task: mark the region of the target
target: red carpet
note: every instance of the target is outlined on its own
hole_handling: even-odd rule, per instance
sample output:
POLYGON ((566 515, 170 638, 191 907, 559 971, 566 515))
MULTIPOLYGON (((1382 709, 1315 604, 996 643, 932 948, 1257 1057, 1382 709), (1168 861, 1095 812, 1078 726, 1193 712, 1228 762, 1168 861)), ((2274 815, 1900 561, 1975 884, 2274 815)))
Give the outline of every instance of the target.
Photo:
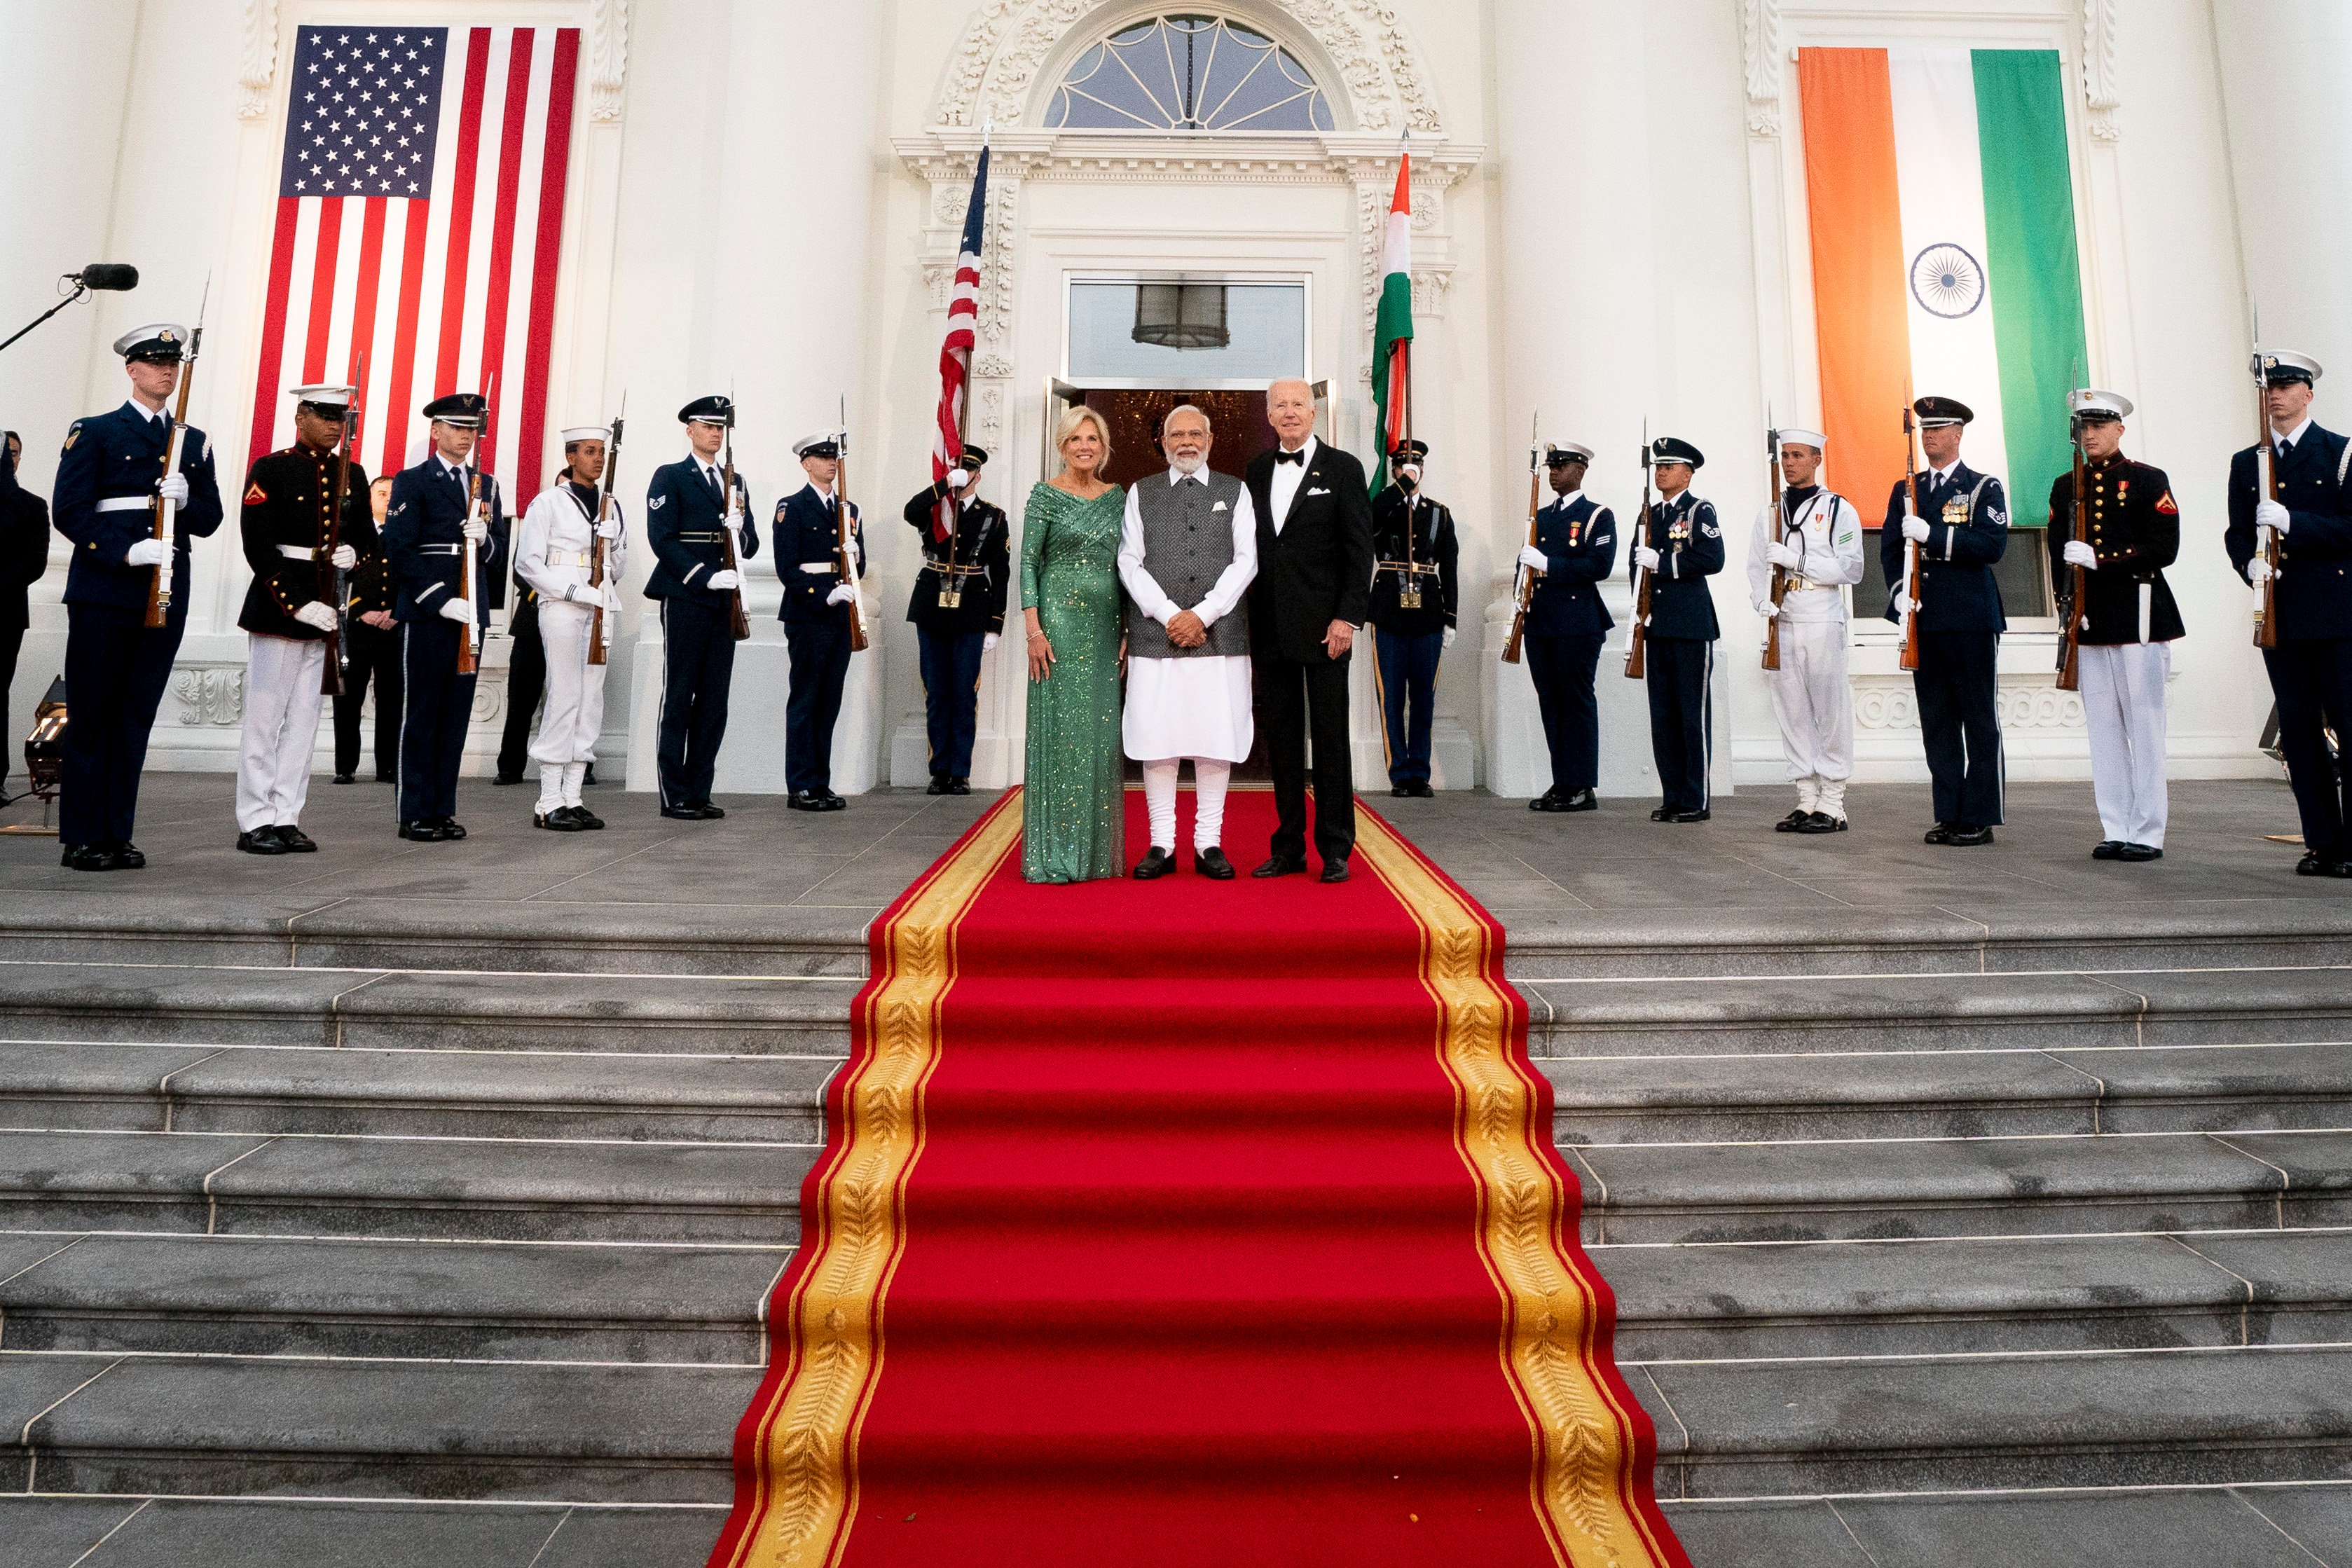
MULTIPOLYGON (((1502 929, 1378 817, 1366 811, 1351 883, 1249 879, 1273 822, 1270 795, 1235 793, 1223 835, 1244 876, 1222 885, 1183 871, 1164 880, 1033 888, 1019 878, 1019 792, 1011 793, 877 923, 852 1058, 829 1090, 827 1152, 803 1188, 804 1243, 771 1304, 772 1368, 737 1434, 738 1500, 711 1561, 721 1568, 1361 1565, 1687 1564, 1651 1497, 1654 1432, 1612 1364, 1613 1300, 1576 1244, 1580 1191, 1551 1146, 1549 1089, 1526 1060, 1526 1006, 1502 977, 1502 929)), ((1139 795, 1130 795, 1129 845, 1145 844, 1139 795)))

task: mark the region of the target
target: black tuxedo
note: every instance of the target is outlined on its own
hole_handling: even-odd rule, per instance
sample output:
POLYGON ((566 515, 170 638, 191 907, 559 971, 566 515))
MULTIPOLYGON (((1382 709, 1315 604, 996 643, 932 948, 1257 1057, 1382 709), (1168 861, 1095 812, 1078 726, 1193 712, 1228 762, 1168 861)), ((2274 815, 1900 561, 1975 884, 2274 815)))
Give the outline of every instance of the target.
POLYGON ((1367 617, 1372 566, 1370 502, 1363 469, 1357 458, 1317 440, 1307 456, 1305 473, 1278 531, 1270 499, 1278 452, 1263 452, 1249 465, 1246 479, 1257 521, 1257 574, 1249 593, 1250 641, 1279 819, 1270 845, 1275 856, 1303 860, 1306 848, 1306 757, 1310 724, 1313 744, 1317 848, 1326 862, 1347 860, 1354 842, 1354 804, 1348 714, 1349 658, 1328 658, 1323 641, 1334 619, 1360 627, 1367 617))

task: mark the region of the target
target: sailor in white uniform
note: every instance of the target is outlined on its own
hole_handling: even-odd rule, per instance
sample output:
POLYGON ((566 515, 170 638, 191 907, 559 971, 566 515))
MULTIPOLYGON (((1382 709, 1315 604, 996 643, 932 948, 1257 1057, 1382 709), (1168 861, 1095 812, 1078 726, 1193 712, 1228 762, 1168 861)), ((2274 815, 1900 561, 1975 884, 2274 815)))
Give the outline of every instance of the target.
POLYGON ((1788 775, 1797 787, 1798 803, 1776 831, 1832 834, 1849 826, 1843 798, 1852 773, 1853 711, 1849 669, 1849 611, 1845 590, 1864 575, 1862 517, 1850 501, 1817 482, 1826 439, 1822 432, 1784 427, 1776 432, 1783 479, 1780 541, 1775 542, 1773 507, 1768 502, 1755 516, 1747 566, 1752 601, 1760 616, 1780 620, 1780 668, 1768 677, 1787 759, 1788 775), (1770 593, 1774 567, 1786 573, 1782 600, 1776 609, 1770 593))
POLYGON ((562 832, 603 828, 604 823, 585 809, 581 792, 602 726, 606 664, 590 662, 592 633, 602 609, 602 637, 608 650, 619 629, 619 580, 625 565, 621 505, 599 489, 608 457, 609 427, 585 424, 562 430, 567 467, 555 484, 534 500, 522 518, 514 570, 539 596, 539 624, 546 656, 546 683, 541 724, 529 753, 540 767, 541 793, 533 813, 536 826, 562 832), (604 541, 603 573, 597 581, 596 548, 604 541))

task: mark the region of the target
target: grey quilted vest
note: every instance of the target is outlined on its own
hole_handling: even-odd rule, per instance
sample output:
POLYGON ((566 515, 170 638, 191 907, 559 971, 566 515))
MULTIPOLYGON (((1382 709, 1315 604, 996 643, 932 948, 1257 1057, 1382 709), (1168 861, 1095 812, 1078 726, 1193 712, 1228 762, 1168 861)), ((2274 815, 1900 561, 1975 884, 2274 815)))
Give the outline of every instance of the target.
MULTIPOLYGON (((1238 479, 1205 468, 1194 478, 1202 482, 1171 485, 1163 469, 1139 481, 1135 488, 1144 546, 1143 567, 1179 609, 1199 605, 1234 560, 1233 518, 1243 490, 1238 479)), ((1248 651, 1246 619, 1239 605, 1210 625, 1207 642, 1194 648, 1176 648, 1160 625, 1143 615, 1130 601, 1127 610, 1130 658, 1163 658, 1204 656, 1244 656, 1248 651)))

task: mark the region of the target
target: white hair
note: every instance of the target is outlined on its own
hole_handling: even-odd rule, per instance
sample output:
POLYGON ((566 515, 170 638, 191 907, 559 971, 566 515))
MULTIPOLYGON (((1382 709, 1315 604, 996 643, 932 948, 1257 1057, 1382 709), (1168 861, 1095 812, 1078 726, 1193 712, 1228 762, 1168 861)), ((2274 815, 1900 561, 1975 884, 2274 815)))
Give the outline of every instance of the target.
POLYGON ((1205 427, 1213 430, 1213 422, 1205 410, 1194 404, 1185 403, 1172 407, 1163 418, 1161 431, 1163 438, 1174 418, 1179 414, 1189 413, 1198 416, 1205 427))

